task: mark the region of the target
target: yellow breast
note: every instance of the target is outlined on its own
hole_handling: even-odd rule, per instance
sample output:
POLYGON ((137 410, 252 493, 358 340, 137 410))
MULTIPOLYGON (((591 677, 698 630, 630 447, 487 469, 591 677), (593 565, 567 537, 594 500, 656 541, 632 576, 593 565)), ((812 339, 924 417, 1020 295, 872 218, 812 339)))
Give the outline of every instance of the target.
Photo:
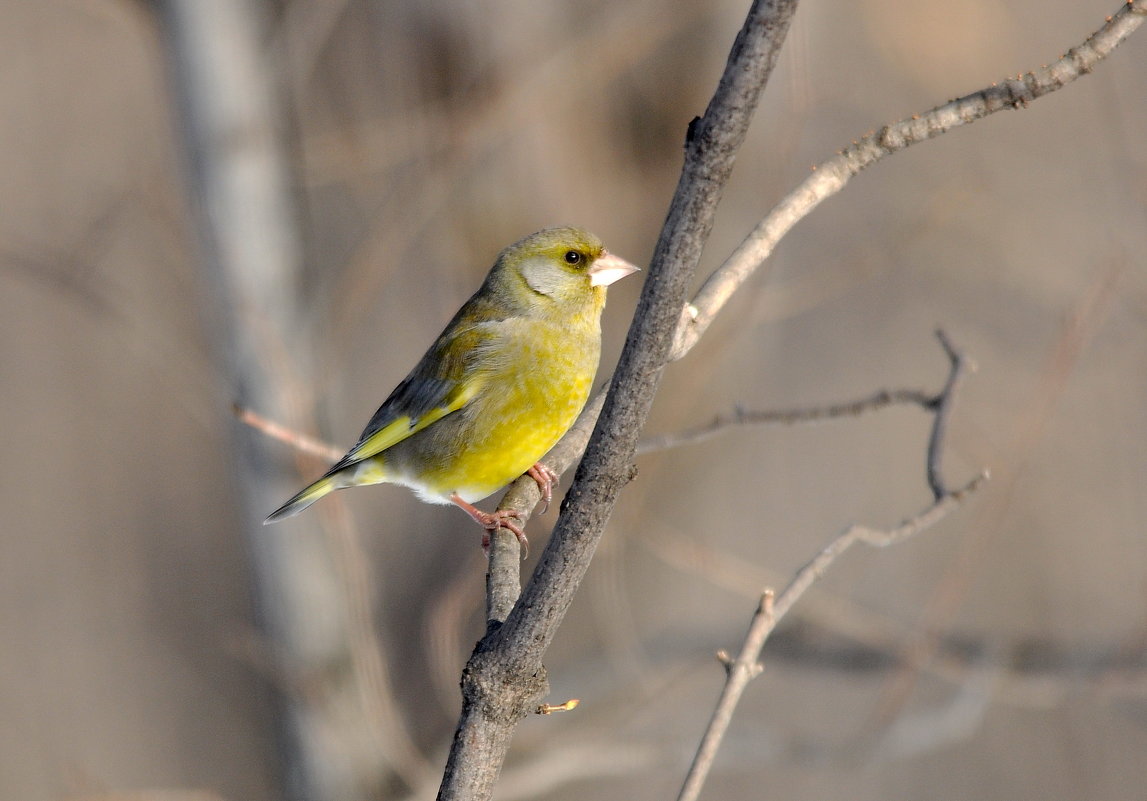
POLYGON ((484 375, 484 389, 468 406, 446 417, 387 451, 387 468, 401 474, 389 478, 411 486, 428 500, 440 500, 455 492, 469 503, 485 498, 528 470, 546 454, 574 422, 588 398, 599 359, 600 341, 597 330, 584 337, 534 322, 522 322, 524 328, 502 342, 484 375))

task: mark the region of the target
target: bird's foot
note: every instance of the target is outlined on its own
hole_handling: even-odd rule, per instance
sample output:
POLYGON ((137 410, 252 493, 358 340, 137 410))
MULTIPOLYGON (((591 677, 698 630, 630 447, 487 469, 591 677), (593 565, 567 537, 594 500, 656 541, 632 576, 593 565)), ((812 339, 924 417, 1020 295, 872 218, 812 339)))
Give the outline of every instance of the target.
POLYGON ((514 534, 522 548, 524 560, 528 555, 529 549, 528 540, 520 524, 520 518, 518 513, 512 510, 497 510, 492 513, 481 510, 465 501, 455 493, 450 496, 449 500, 467 513, 471 518, 485 529, 482 540, 483 552, 488 555, 492 533, 499 528, 505 528, 514 534))
POLYGON ((553 487, 560 477, 558 473, 540 462, 537 462, 525 473, 535 480, 541 493, 543 504, 543 514, 547 511, 553 496, 553 487))

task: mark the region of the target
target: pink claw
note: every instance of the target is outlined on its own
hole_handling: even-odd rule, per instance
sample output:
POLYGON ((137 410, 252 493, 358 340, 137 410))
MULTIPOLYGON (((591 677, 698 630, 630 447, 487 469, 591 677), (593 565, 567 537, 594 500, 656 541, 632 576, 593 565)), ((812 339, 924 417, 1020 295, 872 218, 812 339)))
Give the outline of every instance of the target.
POLYGON ((491 534, 499 528, 505 528, 513 533, 523 549, 523 560, 528 556, 529 548, 528 540, 521 526, 516 521, 520 521, 519 514, 511 510, 498 510, 492 513, 485 512, 475 507, 464 500, 455 493, 448 499, 468 514, 471 518, 485 529, 482 540, 483 551, 488 554, 491 538, 491 534))
POLYGON ((535 480, 541 493, 543 504, 543 514, 547 511, 553 496, 553 485, 557 482, 560 477, 558 473, 540 462, 537 462, 525 473, 535 480))

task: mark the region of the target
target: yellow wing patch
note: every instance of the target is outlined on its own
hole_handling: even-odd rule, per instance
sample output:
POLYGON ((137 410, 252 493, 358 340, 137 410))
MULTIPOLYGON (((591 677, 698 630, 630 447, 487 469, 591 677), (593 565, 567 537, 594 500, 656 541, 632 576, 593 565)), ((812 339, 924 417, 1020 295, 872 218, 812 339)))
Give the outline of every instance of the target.
POLYGON ((478 392, 483 381, 470 381, 466 387, 449 398, 448 403, 430 410, 416 420, 412 420, 410 416, 401 416, 372 434, 360 443, 341 460, 342 465, 364 460, 383 452, 388 448, 420 431, 445 416, 465 406, 478 392))

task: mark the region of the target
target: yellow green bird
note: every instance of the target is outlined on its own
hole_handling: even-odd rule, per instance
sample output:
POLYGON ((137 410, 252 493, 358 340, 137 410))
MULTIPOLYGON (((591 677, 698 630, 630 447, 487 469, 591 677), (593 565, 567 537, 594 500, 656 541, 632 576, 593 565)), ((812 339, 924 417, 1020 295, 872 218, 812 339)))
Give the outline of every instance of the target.
POLYGON ((464 304, 415 367, 382 404, 362 432, 357 444, 322 476, 271 514, 266 524, 293 516, 333 490, 368 484, 391 483, 408 486, 427 502, 456 504, 486 529, 483 546, 498 526, 511 530, 524 545, 526 537, 513 512, 486 513, 472 505, 527 472, 537 483, 547 504, 557 475, 539 461, 574 423, 588 397, 599 361, 601 337, 600 324, 607 286, 638 269, 606 251, 598 237, 577 228, 563 227, 538 231, 503 250, 478 291, 464 304))

